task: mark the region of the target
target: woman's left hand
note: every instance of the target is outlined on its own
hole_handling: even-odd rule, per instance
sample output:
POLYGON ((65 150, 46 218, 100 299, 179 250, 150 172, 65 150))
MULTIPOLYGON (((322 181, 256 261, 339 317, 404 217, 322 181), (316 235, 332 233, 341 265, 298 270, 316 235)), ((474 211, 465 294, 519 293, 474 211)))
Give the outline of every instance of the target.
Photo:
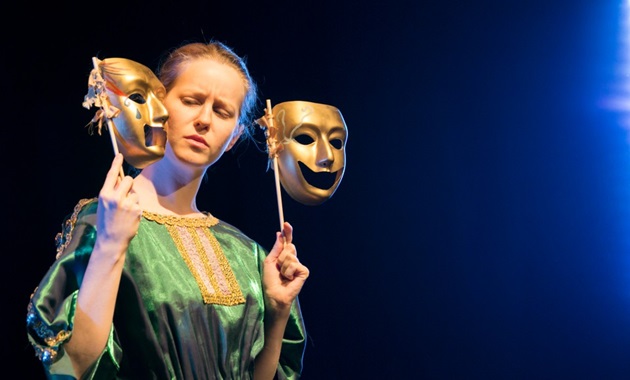
POLYGON ((296 247, 292 242, 293 227, 286 221, 283 227, 284 236, 278 231, 276 235, 276 242, 264 261, 263 276, 263 282, 267 305, 276 311, 288 311, 291 305, 299 293, 304 283, 309 275, 309 269, 298 260, 296 247))

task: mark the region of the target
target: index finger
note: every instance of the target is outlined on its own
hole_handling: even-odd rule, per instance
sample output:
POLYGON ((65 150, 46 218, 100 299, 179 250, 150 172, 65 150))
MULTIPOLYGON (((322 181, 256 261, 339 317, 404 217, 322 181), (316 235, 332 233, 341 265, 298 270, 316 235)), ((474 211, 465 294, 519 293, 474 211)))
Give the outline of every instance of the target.
POLYGON ((116 182, 121 178, 120 174, 122 169, 123 154, 119 153, 115 155, 115 156, 109 169, 104 183, 104 187, 113 188, 116 184, 116 182))
POLYGON ((284 227, 282 233, 284 237, 285 243, 286 244, 290 244, 292 243, 293 233, 293 228, 290 223, 289 223, 285 221, 284 223, 284 227))

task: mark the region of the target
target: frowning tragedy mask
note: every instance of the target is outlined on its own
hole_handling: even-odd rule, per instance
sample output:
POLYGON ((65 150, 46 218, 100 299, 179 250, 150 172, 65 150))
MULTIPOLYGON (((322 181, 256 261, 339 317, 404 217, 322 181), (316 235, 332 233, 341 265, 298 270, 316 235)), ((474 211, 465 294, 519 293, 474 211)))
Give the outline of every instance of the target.
POLYGON ((143 168, 163 157, 166 141, 166 137, 163 127, 168 117, 168 113, 162 102, 166 92, 165 88, 152 71, 140 63, 125 58, 111 58, 100 60, 93 58, 94 68, 90 74, 89 89, 82 106, 89 109, 93 105, 100 107, 91 123, 98 124, 99 135, 105 118, 108 128, 113 128, 117 147, 129 164, 136 168, 143 168))
MULTIPOLYGON (((275 147, 269 147, 277 153, 279 176, 282 186, 293 199, 307 205, 318 205, 331 198, 341 182, 345 169, 345 147, 347 139, 347 127, 340 111, 335 107, 329 105, 304 101, 290 101, 276 104, 272 110, 275 131, 271 131, 275 147)), ((259 119, 258 124, 264 119, 259 119)))

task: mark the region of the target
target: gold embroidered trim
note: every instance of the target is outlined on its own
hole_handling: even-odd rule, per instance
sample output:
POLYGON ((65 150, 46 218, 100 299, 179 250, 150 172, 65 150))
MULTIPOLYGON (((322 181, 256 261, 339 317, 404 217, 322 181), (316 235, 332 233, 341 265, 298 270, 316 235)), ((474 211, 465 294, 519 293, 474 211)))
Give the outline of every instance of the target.
POLYGON ((37 358, 48 366, 53 362, 57 355, 59 345, 67 340, 70 336, 72 332, 65 330, 61 330, 55 336, 53 330, 43 322, 35 311, 35 308, 31 302, 29 302, 27 310, 27 324, 28 328, 34 331, 45 342, 46 346, 38 344, 31 340, 31 344, 35 350, 37 358))
POLYGON ((143 216, 147 219, 164 225, 169 233, 187 266, 198 284, 204 303, 230 306, 245 303, 245 299, 230 265, 218 241, 209 228, 218 224, 219 220, 206 212, 206 218, 196 218, 157 214, 143 211, 143 216))
POLYGON ((75 205, 72 216, 66 220, 63 226, 63 230, 56 235, 55 240, 57 248, 56 255, 57 260, 70 242, 72 235, 79 213, 84 206, 89 203, 97 199, 98 198, 88 198, 86 199, 82 199, 75 205))
POLYGON ((206 217, 186 217, 170 215, 166 215, 154 213, 147 211, 143 211, 143 215, 146 219, 154 221, 160 224, 177 226, 196 227, 210 227, 214 226, 218 224, 219 220, 210 214, 205 212, 206 217))

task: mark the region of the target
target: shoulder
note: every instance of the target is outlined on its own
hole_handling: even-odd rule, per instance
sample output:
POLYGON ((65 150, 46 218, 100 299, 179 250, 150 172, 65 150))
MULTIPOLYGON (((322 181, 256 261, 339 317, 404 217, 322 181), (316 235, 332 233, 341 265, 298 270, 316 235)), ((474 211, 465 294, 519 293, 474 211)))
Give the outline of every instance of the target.
POLYGON ((96 221, 96 214, 98 203, 98 198, 86 198, 80 200, 75 206, 72 213, 66 217, 62 226, 62 231, 57 234, 55 238, 57 249, 57 256, 61 253, 69 243, 76 225, 79 224, 87 224, 94 225, 96 221))
POLYGON ((240 242, 252 248, 256 251, 265 251, 260 244, 237 227, 223 220, 219 219, 217 224, 211 228, 218 239, 227 239, 240 242))
POLYGON ((244 240, 253 241, 251 238, 240 229, 232 224, 218 218, 218 222, 214 228, 218 231, 229 234, 234 235, 234 236, 244 240))
POLYGON ((72 213, 71 213, 65 217, 65 221, 72 220, 77 220, 81 218, 91 214, 95 214, 97 209, 98 203, 98 198, 94 197, 95 198, 85 198, 78 201, 74 207, 72 213))
POLYGON ((80 223, 95 224, 95 218, 98 206, 98 198, 94 197, 95 198, 85 198, 78 201, 74 208, 72 213, 66 217, 64 224, 73 224, 80 223))

